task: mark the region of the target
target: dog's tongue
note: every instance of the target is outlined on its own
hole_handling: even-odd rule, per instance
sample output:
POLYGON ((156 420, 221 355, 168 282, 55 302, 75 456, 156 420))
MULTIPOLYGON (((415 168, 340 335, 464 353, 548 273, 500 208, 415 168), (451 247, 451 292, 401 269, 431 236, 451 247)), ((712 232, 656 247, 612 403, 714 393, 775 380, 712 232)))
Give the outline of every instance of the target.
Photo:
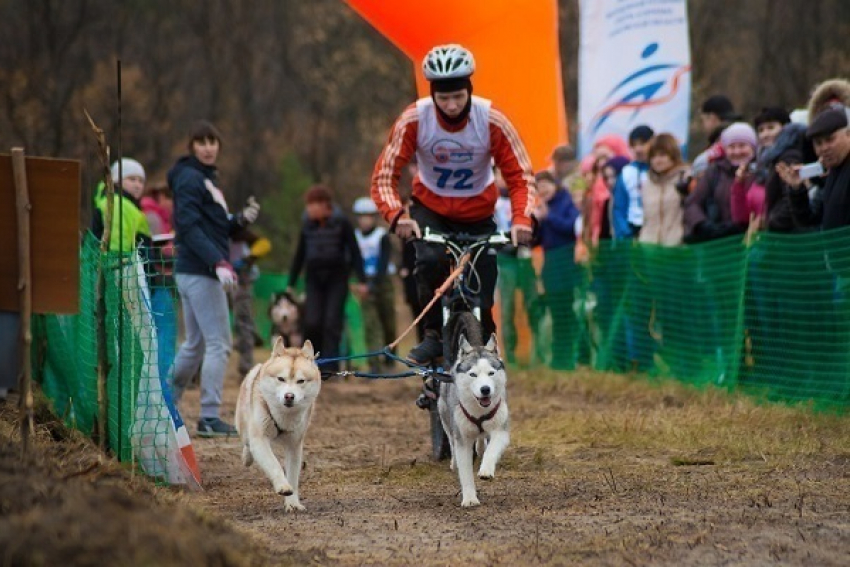
POLYGON ((480 397, 482 398, 478 398, 479 404, 483 407, 489 407, 491 403, 491 398, 489 397, 480 397))

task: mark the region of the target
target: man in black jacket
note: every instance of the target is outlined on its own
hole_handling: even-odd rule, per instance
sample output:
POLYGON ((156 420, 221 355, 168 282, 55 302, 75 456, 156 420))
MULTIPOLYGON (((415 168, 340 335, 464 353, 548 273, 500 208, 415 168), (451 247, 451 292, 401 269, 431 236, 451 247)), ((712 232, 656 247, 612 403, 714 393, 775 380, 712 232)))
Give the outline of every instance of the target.
POLYGON ((800 176, 800 165, 793 166, 782 163, 777 164, 776 169, 781 178, 793 189, 790 193, 792 212, 797 223, 801 225, 819 226, 823 231, 850 225, 850 128, 848 128, 848 109, 839 104, 817 115, 808 128, 806 134, 813 142, 815 152, 826 174, 822 188, 811 201, 800 176))
MULTIPOLYGON (((303 268, 305 272, 304 335, 319 351, 324 359, 338 357, 343 327, 344 308, 348 290, 348 278, 353 267, 359 283, 354 291, 363 298, 368 292, 362 257, 352 226, 342 212, 334 209, 330 190, 322 185, 315 185, 305 193, 307 219, 303 223, 297 249, 290 270, 288 288, 293 290, 303 268)), ((327 363, 322 365, 322 370, 335 371, 339 367, 338 363, 327 363)))

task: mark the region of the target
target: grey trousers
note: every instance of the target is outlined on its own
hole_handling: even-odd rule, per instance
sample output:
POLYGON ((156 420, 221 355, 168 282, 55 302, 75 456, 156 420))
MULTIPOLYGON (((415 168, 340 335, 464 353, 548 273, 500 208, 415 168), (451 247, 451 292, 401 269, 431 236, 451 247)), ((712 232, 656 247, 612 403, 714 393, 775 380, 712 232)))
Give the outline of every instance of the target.
POLYGON ((218 418, 221 403, 225 373, 232 342, 229 320, 227 297, 221 283, 216 279, 200 275, 176 274, 176 281, 182 304, 185 329, 185 340, 180 347, 174 363, 174 394, 177 402, 199 366, 201 370, 200 418, 218 418))

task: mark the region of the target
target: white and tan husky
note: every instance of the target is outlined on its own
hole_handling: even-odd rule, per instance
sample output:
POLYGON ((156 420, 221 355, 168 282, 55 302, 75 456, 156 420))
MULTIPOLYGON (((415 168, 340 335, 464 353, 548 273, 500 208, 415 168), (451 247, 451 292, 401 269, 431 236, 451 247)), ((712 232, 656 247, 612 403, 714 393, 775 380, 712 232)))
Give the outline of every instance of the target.
POLYGON ((284 511, 289 512, 304 509, 299 500, 299 476, 301 471, 304 439, 321 385, 321 374, 315 362, 313 347, 308 339, 301 348, 284 348, 282 340, 278 339, 274 344, 271 356, 265 363, 256 365, 247 375, 241 385, 236 411, 236 425, 243 443, 242 458, 244 466, 249 466, 255 461, 271 481, 275 492, 285 496, 284 511), (283 467, 272 450, 271 440, 280 439, 284 448, 283 467))
POLYGON ((491 480, 494 476, 497 463, 510 442, 510 424, 506 393, 507 378, 504 365, 498 354, 496 337, 492 334, 486 346, 472 347, 465 336, 461 336, 456 361, 451 370, 453 383, 441 383, 438 409, 443 427, 449 439, 452 455, 451 468, 458 473, 462 495, 461 507, 476 506, 480 504, 477 495, 473 470, 474 447, 482 457, 477 476, 482 479, 491 480))

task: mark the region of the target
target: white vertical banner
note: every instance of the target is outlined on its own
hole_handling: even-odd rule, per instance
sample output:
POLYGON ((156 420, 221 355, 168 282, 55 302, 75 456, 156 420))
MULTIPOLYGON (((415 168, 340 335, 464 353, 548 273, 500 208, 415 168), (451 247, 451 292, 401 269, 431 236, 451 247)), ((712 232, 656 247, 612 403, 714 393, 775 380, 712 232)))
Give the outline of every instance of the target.
POLYGON ((686 0, 580 0, 579 107, 579 150, 582 155, 588 154, 598 136, 615 133, 625 138, 635 126, 646 124, 658 133, 667 132, 673 134, 686 148, 688 137, 691 67, 686 0))

